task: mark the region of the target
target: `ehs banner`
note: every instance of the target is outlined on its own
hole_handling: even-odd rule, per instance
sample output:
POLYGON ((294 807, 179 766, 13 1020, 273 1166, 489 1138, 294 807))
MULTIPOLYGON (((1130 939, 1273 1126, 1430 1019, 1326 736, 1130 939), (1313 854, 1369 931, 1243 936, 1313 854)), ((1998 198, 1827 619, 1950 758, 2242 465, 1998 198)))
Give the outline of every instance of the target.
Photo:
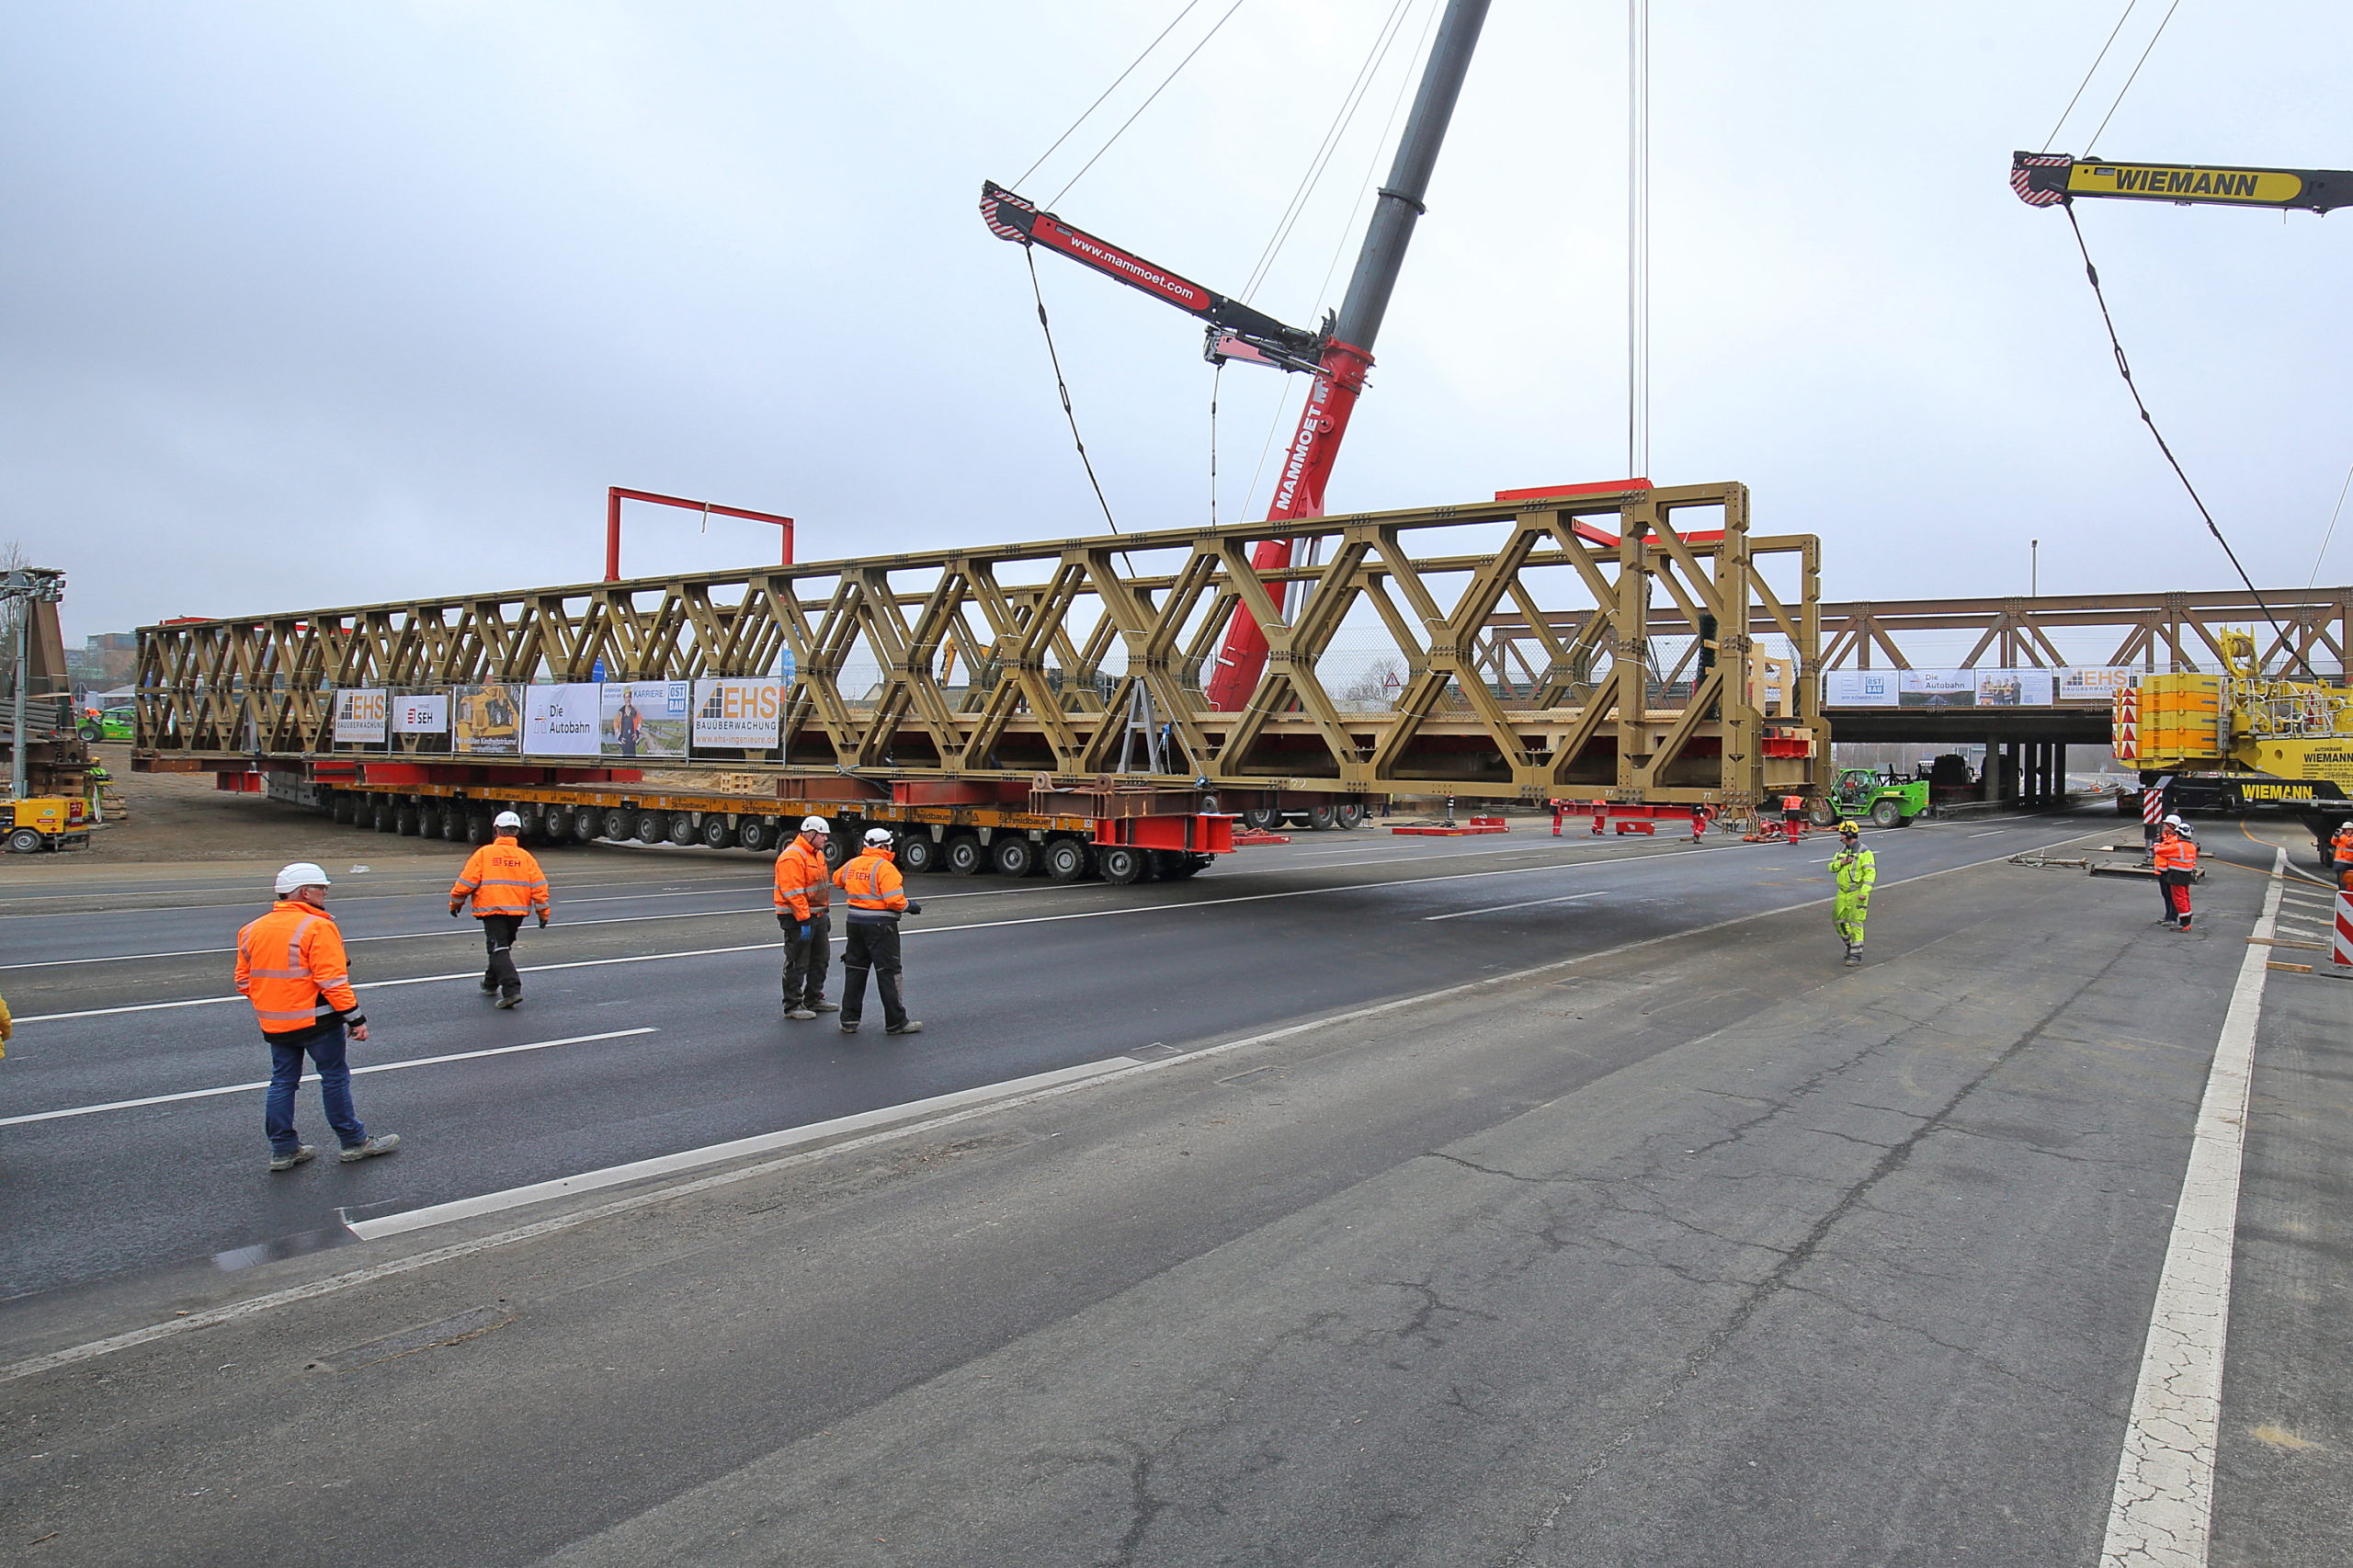
POLYGON ((733 748, 767 751, 779 745, 780 722, 785 708, 786 681, 767 678, 704 678, 695 682, 691 740, 694 747, 733 748))
POLYGON ((343 688, 335 693, 333 740, 336 744, 383 744, 387 738, 387 690, 379 688, 343 688))

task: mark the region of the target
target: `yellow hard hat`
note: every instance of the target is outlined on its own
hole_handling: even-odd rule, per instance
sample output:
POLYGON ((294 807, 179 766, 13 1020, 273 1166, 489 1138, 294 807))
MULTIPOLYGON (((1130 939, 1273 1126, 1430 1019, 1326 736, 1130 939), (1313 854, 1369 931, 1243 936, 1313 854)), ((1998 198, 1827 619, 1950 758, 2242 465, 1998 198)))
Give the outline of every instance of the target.
POLYGON ((1859 835, 1860 831, 1859 824, 1851 818, 1841 822, 1838 825, 1838 832, 1843 835, 1859 835))

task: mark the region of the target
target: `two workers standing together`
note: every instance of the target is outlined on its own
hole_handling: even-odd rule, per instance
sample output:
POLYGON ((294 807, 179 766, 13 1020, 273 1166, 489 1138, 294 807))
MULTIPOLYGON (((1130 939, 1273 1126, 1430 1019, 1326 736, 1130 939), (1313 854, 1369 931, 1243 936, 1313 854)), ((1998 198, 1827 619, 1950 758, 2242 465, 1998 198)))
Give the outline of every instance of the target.
POLYGON ((798 835, 777 858, 773 901, 785 938, 782 1004, 790 1019, 807 1021, 823 1013, 839 1012, 842 1032, 858 1032, 869 976, 872 977, 883 1011, 886 1035, 920 1034, 924 1025, 907 1016, 901 993, 900 916, 921 913, 921 903, 908 900, 893 857, 890 829, 867 829, 860 853, 832 871, 827 856, 831 827, 824 818, 804 817, 798 835), (822 995, 830 957, 832 892, 841 890, 847 904, 842 1004, 828 1003, 822 995))

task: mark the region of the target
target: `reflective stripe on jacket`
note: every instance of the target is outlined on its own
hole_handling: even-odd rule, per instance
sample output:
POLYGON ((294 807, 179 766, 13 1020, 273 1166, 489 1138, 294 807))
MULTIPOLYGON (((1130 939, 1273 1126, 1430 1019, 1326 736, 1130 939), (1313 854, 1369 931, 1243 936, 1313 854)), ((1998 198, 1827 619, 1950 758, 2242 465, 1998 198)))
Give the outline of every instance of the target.
POLYGON ((906 907, 903 879, 893 864, 893 855, 886 848, 870 847, 844 865, 831 881, 847 893, 851 920, 894 920, 906 907))
POLYGON ((796 920, 806 921, 828 910, 832 887, 830 873, 822 848, 812 847, 805 836, 797 836, 779 856, 775 865, 774 905, 779 911, 790 909, 796 920))
POLYGON ((471 895, 472 913, 477 916, 491 915, 522 915, 534 910, 544 913, 549 907, 548 885, 537 860, 511 837, 504 836, 473 851, 449 895, 453 903, 471 895))
POLYGON ((2154 868, 2161 874, 2168 870, 2193 871, 2197 864, 2198 851, 2194 842, 2176 834, 2169 833, 2159 839, 2154 854, 2154 868))
POLYGON ((267 914, 248 924, 239 932, 235 974, 236 989, 252 1002, 264 1033, 280 1034, 305 1029, 331 1017, 356 1014, 359 1004, 348 979, 345 945, 332 915, 297 902, 281 901, 267 914))
POLYGON ((1875 853, 1863 847, 1851 851, 1842 850, 1831 859, 1830 866, 1834 873, 1838 893, 1842 898, 1856 897, 1867 899, 1876 883, 1875 853))

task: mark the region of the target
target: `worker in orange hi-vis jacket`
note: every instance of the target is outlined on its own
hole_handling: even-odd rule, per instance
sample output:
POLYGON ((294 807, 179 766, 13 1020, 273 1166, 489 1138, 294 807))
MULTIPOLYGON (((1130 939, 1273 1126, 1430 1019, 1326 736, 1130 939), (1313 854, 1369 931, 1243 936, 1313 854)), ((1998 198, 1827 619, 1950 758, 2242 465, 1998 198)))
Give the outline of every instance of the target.
POLYGON ((2168 816, 2162 824, 2162 833, 2153 855, 2165 912, 2160 923, 2183 932, 2191 929, 2190 885, 2195 876, 2199 849, 2178 816, 2168 816))
POLYGON ((924 1025, 908 1017, 902 997, 899 920, 904 915, 921 913, 921 904, 905 897, 903 879, 893 862, 892 831, 879 826, 868 829, 861 852, 835 873, 832 883, 844 892, 848 905, 840 1022, 842 1031, 855 1034, 859 1028, 868 977, 872 974, 883 1010, 887 1035, 920 1034, 924 1025))
POLYGON ((265 1104, 265 1126, 271 1148, 270 1171, 288 1171, 313 1158, 316 1148, 300 1142, 292 1112, 306 1055, 317 1068, 327 1120, 342 1145, 339 1160, 349 1164, 398 1150, 398 1134, 369 1134, 353 1108, 345 1039, 365 1042, 369 1030, 348 975, 345 946, 334 918, 324 907, 329 880, 321 867, 306 862, 286 866, 276 878, 274 908, 239 930, 234 974, 236 989, 251 1002, 272 1052, 272 1070, 265 1104))
POLYGON ((775 864, 773 899, 777 918, 786 938, 782 983, 782 1002, 788 1018, 804 1021, 840 1008, 823 998, 830 955, 830 907, 833 887, 827 856, 830 830, 825 818, 813 815, 803 818, 799 835, 779 856, 775 864))
POLYGON ((450 915, 455 919, 470 909, 483 928, 489 961, 479 986, 484 994, 496 993, 496 1007, 512 1008, 521 1002, 521 980, 510 953, 524 919, 534 912, 542 929, 550 923, 550 903, 547 880, 535 857, 519 846, 520 816, 506 810, 494 819, 494 841, 474 850, 450 892, 450 915))
POLYGON ((2341 890, 2353 892, 2353 819, 2347 819, 2337 826, 2331 842, 2331 847, 2334 868, 2341 890))

